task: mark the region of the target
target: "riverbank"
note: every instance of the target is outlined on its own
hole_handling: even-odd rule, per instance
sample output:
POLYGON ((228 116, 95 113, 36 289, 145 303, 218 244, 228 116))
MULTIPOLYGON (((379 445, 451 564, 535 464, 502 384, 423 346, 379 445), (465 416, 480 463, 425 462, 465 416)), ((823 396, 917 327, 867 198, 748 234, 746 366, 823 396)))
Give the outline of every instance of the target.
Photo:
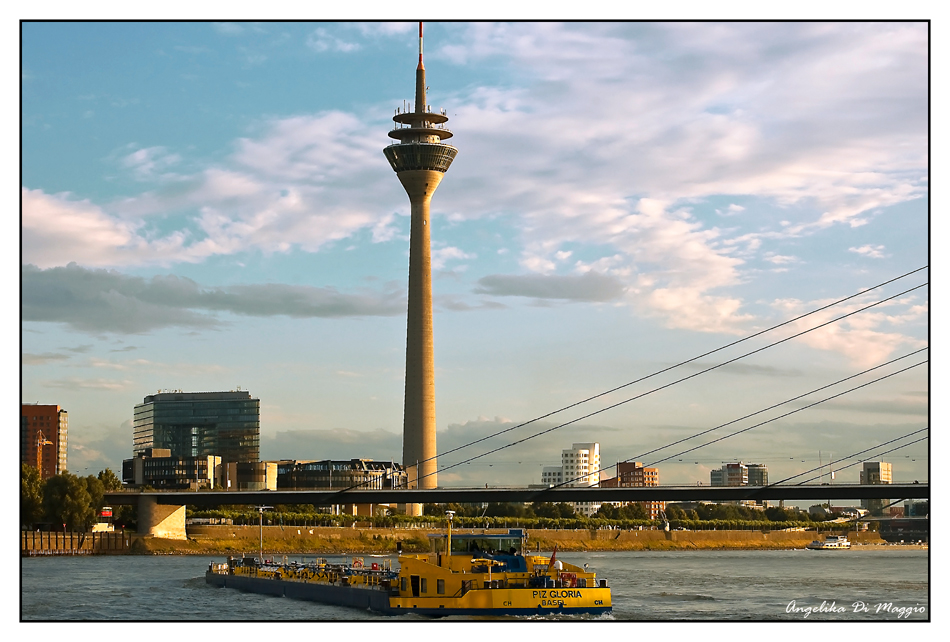
MULTIPOLYGON (((594 551, 744 550, 777 550, 802 548, 817 537, 816 531, 700 531, 534 530, 528 529, 528 548, 533 551, 551 551, 556 546, 559 551, 571 552, 594 551)), ((431 529, 364 529, 342 528, 264 527, 264 554, 287 555, 295 553, 321 555, 346 554, 395 554, 400 546, 403 552, 428 552, 428 534, 445 532, 431 529)), ((150 555, 234 555, 256 553, 260 547, 260 529, 252 526, 194 526, 189 528, 188 541, 151 538, 135 538, 130 553, 150 555)), ((874 532, 848 534, 855 547, 890 546, 874 532)), ((505 529, 465 529, 464 532, 488 532, 503 533, 505 529)))

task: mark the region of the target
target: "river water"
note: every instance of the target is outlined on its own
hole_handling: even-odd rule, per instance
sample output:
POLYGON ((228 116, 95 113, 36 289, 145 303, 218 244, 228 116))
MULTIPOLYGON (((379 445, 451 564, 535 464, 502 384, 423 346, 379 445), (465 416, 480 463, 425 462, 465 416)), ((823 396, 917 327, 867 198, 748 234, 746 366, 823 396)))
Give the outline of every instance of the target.
MULTIPOLYGON (((839 621, 930 620, 929 551, 895 546, 867 546, 845 551, 709 551, 561 553, 558 557, 574 564, 586 564, 612 587, 613 613, 595 618, 563 617, 609 621, 672 621, 695 620, 732 621, 827 620, 839 621)), ((422 620, 414 616, 386 617, 363 611, 210 587, 205 583, 204 572, 210 562, 223 562, 223 557, 183 556, 85 556, 49 558, 25 558, 21 560, 21 621, 215 621, 383 621, 422 620)), ((313 559, 313 556, 288 556, 292 560, 313 559)))

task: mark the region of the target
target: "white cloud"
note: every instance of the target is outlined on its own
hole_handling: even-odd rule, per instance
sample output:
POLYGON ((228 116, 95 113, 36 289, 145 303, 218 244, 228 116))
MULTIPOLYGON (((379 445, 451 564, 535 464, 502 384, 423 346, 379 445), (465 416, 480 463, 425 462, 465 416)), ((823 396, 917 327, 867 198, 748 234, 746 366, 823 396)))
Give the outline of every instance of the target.
POLYGON ((869 258, 885 258, 883 251, 886 247, 882 245, 864 245, 860 247, 850 247, 848 251, 851 252, 856 253, 869 258))
POLYGON ((213 29, 220 34, 230 36, 235 35, 239 35, 245 32, 244 26, 238 23, 232 22, 217 22, 212 24, 213 29))
POLYGON ((177 178, 175 174, 169 173, 165 170, 181 162, 181 158, 178 154, 168 153, 164 147, 158 146, 139 149, 122 158, 121 163, 127 169, 131 170, 136 180, 143 181, 165 180, 177 178))
POLYGON ((48 195, 39 190, 23 188, 21 192, 22 211, 21 220, 22 246, 22 261, 42 267, 50 267, 74 261, 89 265, 118 264, 142 261, 143 239, 137 235, 137 224, 126 222, 107 214, 98 206, 86 200, 79 201, 70 199, 68 194, 48 195))
POLYGON ((309 35, 306 41, 306 45, 316 52, 321 53, 329 51, 347 53, 359 50, 360 46, 359 43, 351 42, 347 42, 330 34, 326 29, 318 28, 309 35))
POLYGON ((781 255, 770 252, 768 252, 762 257, 766 261, 778 265, 784 265, 798 262, 800 260, 793 256, 781 255))
MULTIPOLYGON (((914 297, 891 301, 810 332, 794 340, 817 349, 842 354, 857 366, 866 368, 885 361, 902 348, 915 349, 926 346, 927 342, 913 338, 898 331, 901 326, 926 320, 927 304, 914 304, 914 297), (899 305, 904 312, 897 314, 888 314, 885 310, 892 309, 899 305)), ((870 304, 875 299, 868 295, 811 315, 787 326, 790 332, 795 333, 814 327, 870 304)), ((829 304, 832 300, 820 300, 805 302, 792 299, 775 300, 772 306, 790 317, 829 304)))
POLYGON ((370 22, 366 23, 357 23, 356 26, 362 36, 373 38, 379 36, 385 36, 389 37, 396 36, 400 36, 414 31, 417 27, 417 23, 413 22, 370 22))
POLYGON ((449 260, 467 260, 476 258, 476 254, 469 254, 458 248, 450 246, 450 247, 437 248, 431 251, 431 265, 432 269, 442 269, 449 260))
POLYGON ((723 209, 716 209, 715 212, 721 216, 733 216, 745 211, 745 207, 735 204, 730 204, 727 208, 723 209))

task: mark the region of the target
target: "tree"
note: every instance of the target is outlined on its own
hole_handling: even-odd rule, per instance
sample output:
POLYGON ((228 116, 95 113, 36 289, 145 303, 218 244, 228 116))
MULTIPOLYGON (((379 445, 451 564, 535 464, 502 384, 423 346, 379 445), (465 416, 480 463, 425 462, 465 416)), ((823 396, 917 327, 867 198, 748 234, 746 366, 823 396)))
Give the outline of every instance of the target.
POLYGON ((92 524, 96 517, 92 504, 92 500, 84 480, 66 471, 47 480, 44 491, 44 499, 43 503, 46 516, 56 524, 65 524, 67 528, 85 530, 92 524))
POLYGON ((97 476, 98 480, 101 482, 105 491, 113 491, 122 490, 123 486, 122 482, 115 473, 108 468, 99 472, 97 476))
POLYGON ((98 513, 104 505, 104 485, 97 476, 89 475, 83 481, 90 496, 90 505, 98 515, 98 513))
POLYGON ((667 506, 665 511, 669 519, 674 520, 683 520, 687 519, 687 514, 681 507, 674 504, 671 504, 667 506))
POLYGON ((559 517, 559 513, 555 505, 549 502, 534 502, 532 507, 536 516, 548 518, 555 518, 559 517))
POLYGON ((21 498, 20 503, 21 519, 21 525, 25 526, 42 521, 44 513, 43 508, 43 499, 44 483, 37 469, 25 463, 21 463, 21 498))
POLYGON ((574 507, 570 504, 565 502, 560 502, 555 506, 557 510, 558 514, 557 516, 561 518, 574 518, 576 515, 574 507))
POLYGON ((625 506, 620 509, 620 518, 625 519, 637 520, 644 519, 649 519, 649 516, 641 503, 632 503, 625 506))

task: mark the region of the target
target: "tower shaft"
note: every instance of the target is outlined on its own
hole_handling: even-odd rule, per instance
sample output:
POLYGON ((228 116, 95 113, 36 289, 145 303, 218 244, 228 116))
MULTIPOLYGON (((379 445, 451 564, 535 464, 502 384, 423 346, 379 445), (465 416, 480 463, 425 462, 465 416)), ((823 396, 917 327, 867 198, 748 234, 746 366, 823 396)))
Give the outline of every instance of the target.
POLYGON ((432 301, 430 225, 430 200, 445 174, 432 170, 410 170, 399 173, 398 177, 409 195, 411 208, 409 281, 407 326, 406 370, 404 414, 403 462, 407 469, 410 488, 435 488, 437 484, 436 467, 436 425, 434 343, 432 301))

